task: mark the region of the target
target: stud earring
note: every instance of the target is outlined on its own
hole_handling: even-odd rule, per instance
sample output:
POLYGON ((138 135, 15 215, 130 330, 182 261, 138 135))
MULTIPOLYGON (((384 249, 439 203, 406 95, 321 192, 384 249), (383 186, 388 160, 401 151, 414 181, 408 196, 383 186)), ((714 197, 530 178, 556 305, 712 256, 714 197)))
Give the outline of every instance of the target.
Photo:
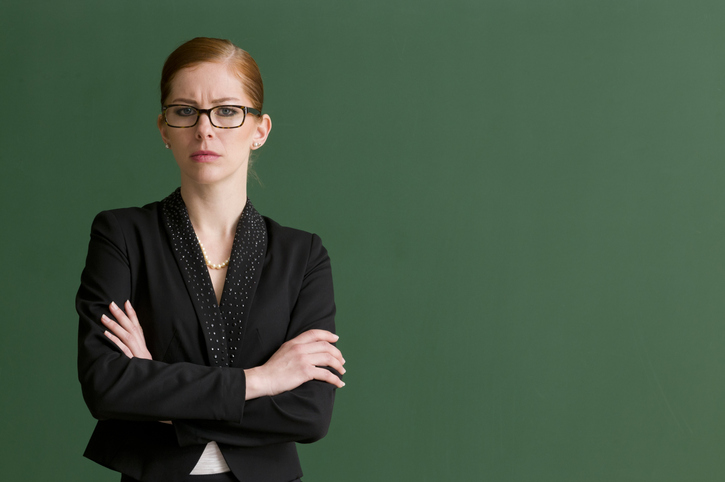
POLYGON ((170 145, 169 143, 165 143, 165 147, 166 149, 170 149, 170 145))
POLYGON ((253 148, 254 146, 255 148, 260 146, 261 144, 258 142, 254 142, 253 144, 253 148))

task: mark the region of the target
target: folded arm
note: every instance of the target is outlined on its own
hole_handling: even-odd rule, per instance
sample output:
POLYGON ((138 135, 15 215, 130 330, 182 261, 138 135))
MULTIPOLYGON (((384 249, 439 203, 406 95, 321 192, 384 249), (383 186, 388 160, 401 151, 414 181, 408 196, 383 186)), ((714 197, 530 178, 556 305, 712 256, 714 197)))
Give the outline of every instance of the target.
MULTIPOLYGON (((305 443, 321 439, 327 432, 330 424, 336 388, 344 385, 340 378, 345 371, 343 355, 335 348, 310 358, 306 364, 301 354, 323 343, 329 347, 337 337, 331 334, 335 329, 334 319, 335 309, 332 292, 332 282, 329 258, 318 237, 313 236, 304 279, 301 284, 294 307, 291 311, 286 343, 260 368, 264 371, 269 368, 268 373, 273 387, 257 398, 249 399, 246 403, 242 421, 175 420, 174 424, 180 445, 188 445, 215 441, 226 444, 245 447, 295 441, 305 443), (324 335, 321 340, 316 338, 320 334, 324 335), (287 389, 298 384, 295 388, 287 389)), ((258 369, 247 370, 248 377, 258 369)), ((248 383, 248 389, 252 390, 252 383, 248 383)))
POLYGON ((334 306, 328 257, 318 238, 314 237, 307 269, 291 318, 287 342, 263 365, 245 370, 238 368, 216 368, 190 363, 164 363, 152 360, 143 337, 143 331, 130 303, 124 303, 124 311, 114 304, 107 306, 109 300, 124 301, 131 297, 131 274, 124 237, 112 213, 101 213, 94 222, 87 263, 76 303, 80 315, 79 336, 79 376, 87 404, 95 417, 140 420, 173 420, 180 444, 204 443, 212 440, 242 446, 254 446, 287 441, 312 441, 324 435, 329 424, 335 388, 344 385, 338 376, 344 372, 342 356, 334 345, 334 306))
POLYGON ((104 212, 97 216, 93 224, 87 259, 76 301, 76 307, 79 314, 78 349, 78 371, 84 398, 93 416, 99 419, 162 420, 181 418, 240 421, 243 415, 246 383, 244 371, 240 369, 218 369, 191 363, 165 363, 149 359, 129 358, 103 333, 107 331, 101 321, 102 315, 113 316, 107 305, 113 300, 120 304, 131 298, 131 268, 124 234, 112 212, 104 212))

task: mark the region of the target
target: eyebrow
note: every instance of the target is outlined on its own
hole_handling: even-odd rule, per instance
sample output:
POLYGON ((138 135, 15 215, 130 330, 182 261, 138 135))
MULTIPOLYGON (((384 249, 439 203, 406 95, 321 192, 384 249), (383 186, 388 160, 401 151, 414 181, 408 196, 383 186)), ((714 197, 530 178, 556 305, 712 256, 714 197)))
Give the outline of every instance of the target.
MULTIPOLYGON (((223 102, 232 101, 241 102, 241 100, 237 98, 229 97, 217 99, 211 101, 211 103, 217 105, 223 102)), ((170 102, 173 103, 177 103, 182 102, 191 105, 197 105, 196 101, 190 99, 184 98, 177 98, 170 102)))

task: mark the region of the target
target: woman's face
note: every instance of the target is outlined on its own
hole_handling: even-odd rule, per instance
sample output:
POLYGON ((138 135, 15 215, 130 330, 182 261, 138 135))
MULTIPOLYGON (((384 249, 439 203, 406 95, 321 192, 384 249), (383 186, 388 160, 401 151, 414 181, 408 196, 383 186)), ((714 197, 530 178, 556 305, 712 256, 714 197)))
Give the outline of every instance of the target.
MULTIPOLYGON (((265 141, 271 127, 271 122, 265 114, 262 119, 250 114, 240 128, 224 129, 213 127, 207 114, 201 114, 196 125, 189 128, 174 128, 167 126, 161 114, 158 119, 158 125, 163 141, 169 144, 181 172, 182 182, 192 182, 202 184, 211 184, 223 182, 238 182, 246 185, 247 169, 250 150, 261 146, 265 141)), ((223 64, 209 62, 180 70, 174 78, 170 93, 164 105, 183 104, 202 109, 207 109, 221 105, 238 105, 250 107, 251 103, 244 90, 238 77, 223 64)))

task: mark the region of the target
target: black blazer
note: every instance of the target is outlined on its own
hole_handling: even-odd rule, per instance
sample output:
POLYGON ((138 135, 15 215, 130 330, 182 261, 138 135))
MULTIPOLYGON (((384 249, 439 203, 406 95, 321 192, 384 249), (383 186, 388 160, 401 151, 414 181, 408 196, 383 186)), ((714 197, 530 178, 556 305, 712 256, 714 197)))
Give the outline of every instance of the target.
POLYGON ((282 394, 245 401, 245 369, 261 365, 286 341, 311 328, 333 331, 335 310, 329 256, 316 235, 285 227, 259 215, 248 201, 238 227, 220 306, 178 190, 163 201, 136 208, 102 212, 94 219, 87 259, 75 305, 80 316, 78 367, 83 396, 93 416, 99 420, 84 455, 100 464, 146 482, 184 480, 196 464, 207 442, 216 440, 231 470, 240 481, 289 481, 302 476, 295 444, 316 441, 328 432, 334 398, 334 386, 315 380, 282 394), (137 312, 153 361, 126 357, 105 335, 100 319, 112 300, 121 306, 128 298, 137 312), (174 425, 162 424, 159 420, 172 420, 174 425))

